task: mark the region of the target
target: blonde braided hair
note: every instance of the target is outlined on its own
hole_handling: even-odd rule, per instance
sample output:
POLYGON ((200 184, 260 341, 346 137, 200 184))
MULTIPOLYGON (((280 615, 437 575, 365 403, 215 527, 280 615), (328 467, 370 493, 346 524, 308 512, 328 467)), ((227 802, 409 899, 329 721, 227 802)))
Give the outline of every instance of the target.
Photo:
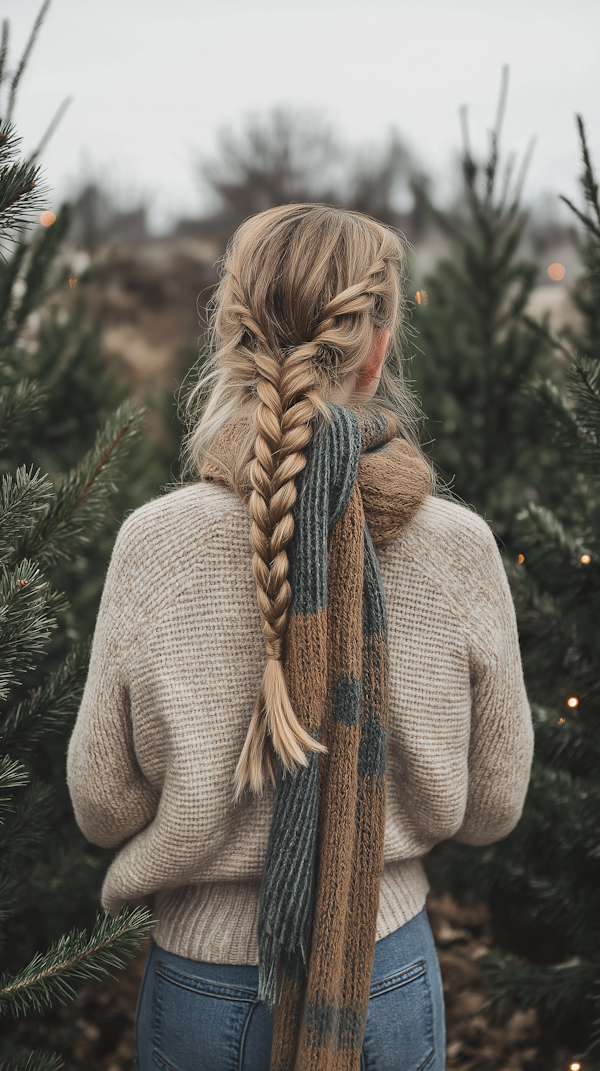
MULTIPOLYGON (((290 205, 260 213, 245 222, 231 241, 224 259, 222 279, 213 303, 214 354, 188 404, 193 415, 199 399, 204 399, 203 414, 189 437, 189 454, 200 468, 219 430, 242 409, 253 413, 247 442, 228 476, 241 495, 250 483, 248 505, 252 523, 250 538, 267 662, 244 746, 235 774, 236 797, 249 784, 255 792, 262 792, 266 775, 276 780, 276 755, 290 773, 308 762, 307 752, 326 750, 298 722, 289 699, 283 664, 292 593, 288 578, 288 546, 293 535, 297 475, 303 469, 316 418, 328 418, 327 396, 365 362, 376 331, 386 328, 396 336, 402 310, 401 271, 404 250, 398 235, 368 217, 323 205, 290 205)), ((416 406, 402 381, 394 377, 388 359, 379 392, 393 404, 410 439, 416 406)))

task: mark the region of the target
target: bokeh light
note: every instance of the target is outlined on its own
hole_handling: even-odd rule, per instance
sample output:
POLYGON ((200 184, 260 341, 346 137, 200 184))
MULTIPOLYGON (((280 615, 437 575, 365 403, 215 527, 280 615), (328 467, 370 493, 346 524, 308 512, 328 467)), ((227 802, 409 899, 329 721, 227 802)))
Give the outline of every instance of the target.
POLYGON ((570 708, 574 708, 578 706, 579 701, 577 697, 571 697, 567 699, 567 704, 570 708))
POLYGON ((39 215, 39 220, 41 224, 45 227, 49 227, 53 225, 56 220, 56 214, 49 210, 44 210, 39 215))
POLYGON ((586 553, 582 555, 580 560, 582 564, 586 565, 590 563, 591 559, 590 555, 586 553))
POLYGON ((517 563, 519 564, 523 564, 525 559, 524 555, 520 553, 517 557, 517 563))
POLYGON ((428 305, 428 296, 426 290, 418 290, 415 295, 415 299, 419 305, 428 305))
POLYGON ((559 281, 563 279, 565 275, 565 268, 562 264, 555 262, 550 265, 547 269, 547 273, 550 279, 554 281, 559 281))

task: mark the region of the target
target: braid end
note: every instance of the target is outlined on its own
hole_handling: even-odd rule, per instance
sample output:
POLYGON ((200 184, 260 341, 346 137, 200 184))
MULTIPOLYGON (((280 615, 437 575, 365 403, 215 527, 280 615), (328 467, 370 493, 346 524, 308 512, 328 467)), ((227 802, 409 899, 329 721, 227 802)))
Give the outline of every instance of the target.
POLYGON ((239 799, 247 785, 258 795, 262 794, 267 777, 275 784, 276 780, 275 755, 279 758, 285 771, 293 774, 297 769, 308 765, 308 753, 326 753, 327 748, 315 739, 302 727, 293 710, 289 697, 283 666, 280 660, 269 657, 246 739, 235 773, 235 800, 239 799))

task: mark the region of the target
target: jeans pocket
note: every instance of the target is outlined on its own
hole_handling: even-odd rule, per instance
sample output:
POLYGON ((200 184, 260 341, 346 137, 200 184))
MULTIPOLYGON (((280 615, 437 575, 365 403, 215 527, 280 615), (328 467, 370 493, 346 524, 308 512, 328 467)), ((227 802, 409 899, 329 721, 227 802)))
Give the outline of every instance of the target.
POLYGON ((421 960, 371 985, 367 1019, 364 1036, 362 1068, 366 1071, 424 1071, 434 1058, 433 1012, 431 995, 425 962, 421 960))
POLYGON ((244 1038, 251 1014, 257 1002, 257 994, 251 990, 240 987, 223 986, 175 971, 158 960, 155 966, 154 1004, 152 1034, 153 1065, 161 1071, 232 1071, 238 1071, 244 1038))

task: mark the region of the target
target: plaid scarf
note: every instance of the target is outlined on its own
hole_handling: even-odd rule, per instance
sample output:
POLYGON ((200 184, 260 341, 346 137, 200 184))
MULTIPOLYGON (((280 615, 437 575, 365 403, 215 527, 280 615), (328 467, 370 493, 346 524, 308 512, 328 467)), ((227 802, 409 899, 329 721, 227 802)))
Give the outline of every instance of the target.
MULTIPOLYGON (((374 548, 391 540, 414 514, 430 489, 430 472, 405 441, 394 437, 398 426, 391 415, 373 406, 353 410, 332 404, 332 421, 317 430, 307 452, 307 466, 297 479, 299 495, 294 509, 295 529, 288 551, 293 602, 286 640, 285 671, 292 706, 301 724, 328 748, 326 755, 310 754, 308 766, 278 780, 262 882, 258 929, 259 953, 259 996, 275 1011, 271 1071, 358 1071, 367 1011, 371 970, 375 943, 385 824, 386 737, 388 714, 388 663, 384 593, 374 548)), ((205 466, 203 477, 224 479, 214 459, 205 466)), ((232 436, 224 436, 223 448, 231 447, 232 436)))

